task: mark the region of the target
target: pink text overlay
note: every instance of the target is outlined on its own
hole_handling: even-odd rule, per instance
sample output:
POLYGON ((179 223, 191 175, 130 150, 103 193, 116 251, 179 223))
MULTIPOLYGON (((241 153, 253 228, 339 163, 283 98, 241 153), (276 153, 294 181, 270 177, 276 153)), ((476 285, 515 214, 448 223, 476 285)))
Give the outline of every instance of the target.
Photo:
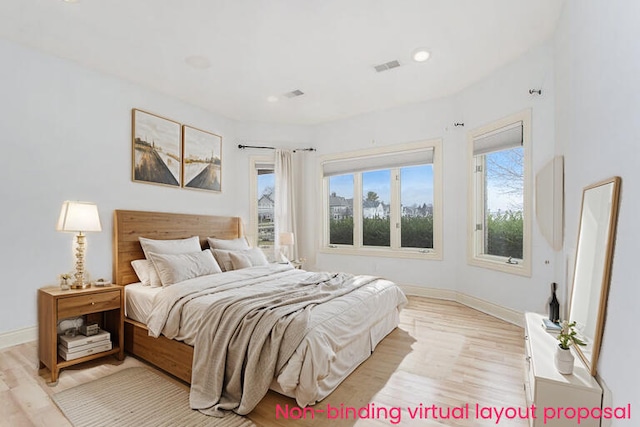
POLYGON ((418 419, 422 420, 473 419, 492 420, 497 424, 505 420, 522 419, 535 419, 542 418, 544 424, 556 420, 573 420, 576 426, 589 419, 608 419, 627 420, 631 419, 631 404, 618 407, 545 407, 539 408, 533 405, 527 407, 507 406, 502 407, 492 406, 485 406, 478 403, 458 406, 444 406, 420 404, 416 406, 405 407, 378 405, 373 402, 361 407, 354 407, 343 404, 336 406, 329 404, 302 408, 295 406, 277 404, 275 408, 276 419, 283 420, 315 419, 344 420, 374 419, 386 421, 394 425, 400 424, 403 419, 413 420, 418 419))

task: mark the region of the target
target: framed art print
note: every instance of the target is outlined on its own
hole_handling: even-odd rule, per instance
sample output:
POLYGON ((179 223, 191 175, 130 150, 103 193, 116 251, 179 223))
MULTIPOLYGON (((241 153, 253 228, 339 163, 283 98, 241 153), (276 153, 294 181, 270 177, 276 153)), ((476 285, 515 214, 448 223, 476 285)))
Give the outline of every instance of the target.
POLYGON ((182 169, 183 173, 182 186, 187 188, 219 192, 221 191, 221 151, 222 137, 218 135, 192 127, 184 124, 182 128, 183 138, 183 165, 182 169))
POLYGON ((181 124, 177 122, 137 109, 132 109, 132 181, 180 187, 181 167, 182 163, 181 152, 181 124))

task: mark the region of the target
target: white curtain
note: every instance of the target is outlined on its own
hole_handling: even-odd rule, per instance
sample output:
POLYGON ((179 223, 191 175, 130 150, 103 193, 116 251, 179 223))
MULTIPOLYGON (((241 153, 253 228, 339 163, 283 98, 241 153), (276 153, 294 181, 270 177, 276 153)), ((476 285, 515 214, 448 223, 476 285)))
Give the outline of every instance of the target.
POLYGON ((276 149, 275 154, 275 234, 275 256, 278 257, 280 253, 285 253, 291 261, 298 258, 297 246, 294 186, 293 153, 289 150, 276 149), (294 239, 293 246, 281 247, 280 242, 280 234, 289 232, 294 233, 294 239))

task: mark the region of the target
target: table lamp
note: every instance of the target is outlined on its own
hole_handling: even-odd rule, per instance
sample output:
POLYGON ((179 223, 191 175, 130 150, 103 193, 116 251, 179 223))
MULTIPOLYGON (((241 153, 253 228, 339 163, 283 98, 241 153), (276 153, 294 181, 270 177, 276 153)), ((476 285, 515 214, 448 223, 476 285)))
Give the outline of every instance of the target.
POLYGON ((282 254, 288 259, 289 259, 289 248, 294 245, 294 233, 290 232, 283 232, 279 234, 279 245, 283 247, 286 247, 286 254, 282 254))
POLYGON ((71 201, 64 201, 56 229, 58 231, 73 232, 77 232, 76 263, 76 271, 74 275, 75 279, 70 288, 83 289, 90 285, 84 281, 84 263, 85 237, 84 232, 101 231, 101 225, 96 204, 87 202, 71 201))

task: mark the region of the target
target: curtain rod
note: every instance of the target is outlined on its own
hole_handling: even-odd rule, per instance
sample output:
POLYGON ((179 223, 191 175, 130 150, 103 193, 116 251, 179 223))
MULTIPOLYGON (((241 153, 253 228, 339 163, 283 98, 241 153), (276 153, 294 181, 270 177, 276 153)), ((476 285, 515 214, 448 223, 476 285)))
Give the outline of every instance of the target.
MULTIPOLYGON (((270 146, 259 146, 247 145, 239 144, 238 147, 240 149, 252 148, 257 149, 268 149, 273 150, 277 148, 270 146)), ((314 148, 300 148, 298 149, 294 149, 293 152, 302 151, 316 151, 316 149, 314 148)))

